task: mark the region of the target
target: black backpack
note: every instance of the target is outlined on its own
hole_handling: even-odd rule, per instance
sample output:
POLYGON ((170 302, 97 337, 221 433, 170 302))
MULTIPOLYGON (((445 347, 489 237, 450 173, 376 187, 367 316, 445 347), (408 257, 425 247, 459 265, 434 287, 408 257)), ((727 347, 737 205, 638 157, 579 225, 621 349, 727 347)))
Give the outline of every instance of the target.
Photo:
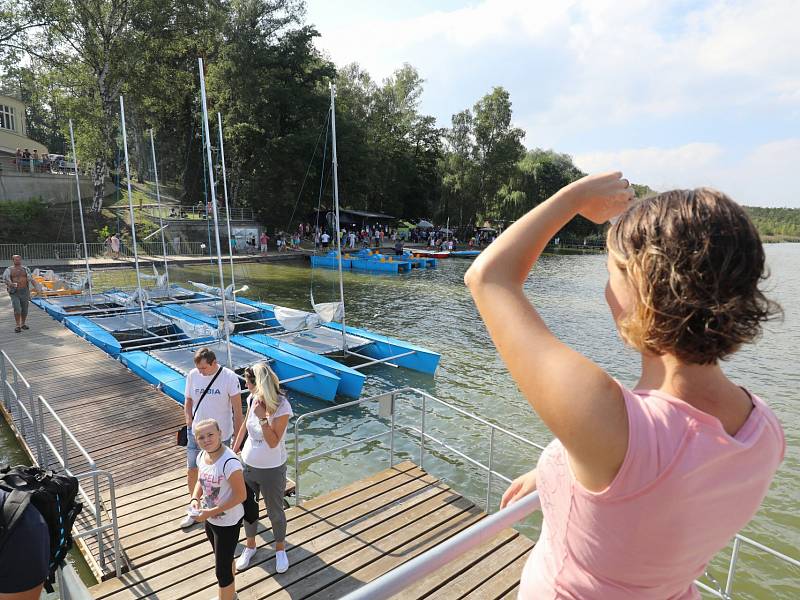
POLYGON ((64 565, 66 556, 73 544, 71 532, 74 523, 82 508, 82 504, 76 501, 78 490, 78 481, 75 477, 34 466, 8 466, 0 469, 0 488, 8 493, 0 511, 0 551, 28 505, 33 505, 41 514, 48 527, 50 540, 49 571, 46 588, 51 593, 56 570, 64 565))

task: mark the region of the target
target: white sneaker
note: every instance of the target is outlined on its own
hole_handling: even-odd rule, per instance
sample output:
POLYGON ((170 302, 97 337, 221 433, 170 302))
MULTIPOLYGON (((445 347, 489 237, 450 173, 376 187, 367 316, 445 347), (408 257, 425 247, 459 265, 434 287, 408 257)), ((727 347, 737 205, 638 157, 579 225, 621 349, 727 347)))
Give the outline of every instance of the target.
POLYGON ((236 562, 236 567, 237 571, 241 571, 248 568, 253 557, 256 553, 258 549, 246 547, 236 562))
POLYGON ((180 527, 185 529, 190 527, 196 522, 194 518, 192 516, 188 515, 180 522, 180 527))
POLYGON ((285 551, 281 550, 276 552, 276 571, 279 573, 283 573, 287 571, 289 566, 289 563, 287 555, 285 551))

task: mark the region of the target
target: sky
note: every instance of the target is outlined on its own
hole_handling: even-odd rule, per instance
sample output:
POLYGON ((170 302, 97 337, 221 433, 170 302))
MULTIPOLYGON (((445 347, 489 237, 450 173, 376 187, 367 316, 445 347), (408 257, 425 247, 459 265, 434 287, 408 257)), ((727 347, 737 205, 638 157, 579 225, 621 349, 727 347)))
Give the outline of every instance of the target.
POLYGON ((413 64, 425 81, 420 111, 435 116, 441 127, 449 126, 452 114, 471 107, 496 85, 508 89, 513 105, 514 125, 526 130, 525 145, 568 153, 584 172, 620 170, 630 179, 661 191, 677 187, 713 186, 724 191, 744 205, 800 207, 800 192, 794 178, 800 169, 800 44, 797 40, 800 20, 800 0, 442 0, 389 2, 357 0, 307 0, 307 19, 320 33, 316 46, 339 66, 356 61, 379 82, 405 63, 413 64))

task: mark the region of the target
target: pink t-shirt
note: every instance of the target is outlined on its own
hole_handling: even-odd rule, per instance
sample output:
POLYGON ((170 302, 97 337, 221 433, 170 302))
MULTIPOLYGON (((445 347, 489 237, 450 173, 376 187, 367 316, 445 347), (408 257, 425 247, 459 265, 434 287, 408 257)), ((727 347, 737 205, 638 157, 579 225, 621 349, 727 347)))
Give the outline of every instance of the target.
POLYGON ((764 402, 753 395, 754 407, 747 420, 734 437, 727 434, 718 419, 658 390, 638 390, 633 392, 622 387, 629 424, 629 447, 619 472, 608 488, 596 494, 583 487, 572 474, 564 447, 555 439, 538 459, 537 482, 544 520, 541 534, 523 569, 519 598, 526 600, 574 599, 633 600, 681 600, 701 598, 692 581, 702 574, 708 561, 754 516, 785 453, 785 438, 777 418, 764 402))

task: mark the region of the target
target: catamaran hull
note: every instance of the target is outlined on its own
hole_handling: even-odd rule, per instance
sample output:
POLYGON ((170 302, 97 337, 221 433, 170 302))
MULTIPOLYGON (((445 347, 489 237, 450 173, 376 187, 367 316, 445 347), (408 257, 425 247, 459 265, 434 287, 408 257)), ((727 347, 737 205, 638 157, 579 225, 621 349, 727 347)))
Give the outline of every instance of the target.
MULTIPOLYGON (((358 349, 358 353, 376 359, 384 359, 406 353, 410 354, 388 361, 399 366, 424 373, 433 375, 438 365, 440 358, 439 354, 394 338, 374 333, 363 329, 347 326, 346 330, 348 334, 367 339, 373 342, 358 349)), ((338 323, 328 323, 324 326, 341 332, 343 326, 338 323)))
POLYGON ((236 335, 231 338, 232 343, 271 358, 271 367, 281 381, 310 374, 312 376, 285 383, 285 387, 309 396, 330 402, 334 400, 341 383, 340 378, 334 373, 309 360, 305 360, 293 354, 259 341, 248 336, 236 335))
POLYGON ((267 346, 278 349, 314 364, 338 377, 340 381, 337 390, 338 395, 354 398, 360 397, 366 375, 348 366, 326 357, 304 349, 289 343, 284 342, 264 334, 247 334, 246 338, 259 344, 259 347, 267 346))

